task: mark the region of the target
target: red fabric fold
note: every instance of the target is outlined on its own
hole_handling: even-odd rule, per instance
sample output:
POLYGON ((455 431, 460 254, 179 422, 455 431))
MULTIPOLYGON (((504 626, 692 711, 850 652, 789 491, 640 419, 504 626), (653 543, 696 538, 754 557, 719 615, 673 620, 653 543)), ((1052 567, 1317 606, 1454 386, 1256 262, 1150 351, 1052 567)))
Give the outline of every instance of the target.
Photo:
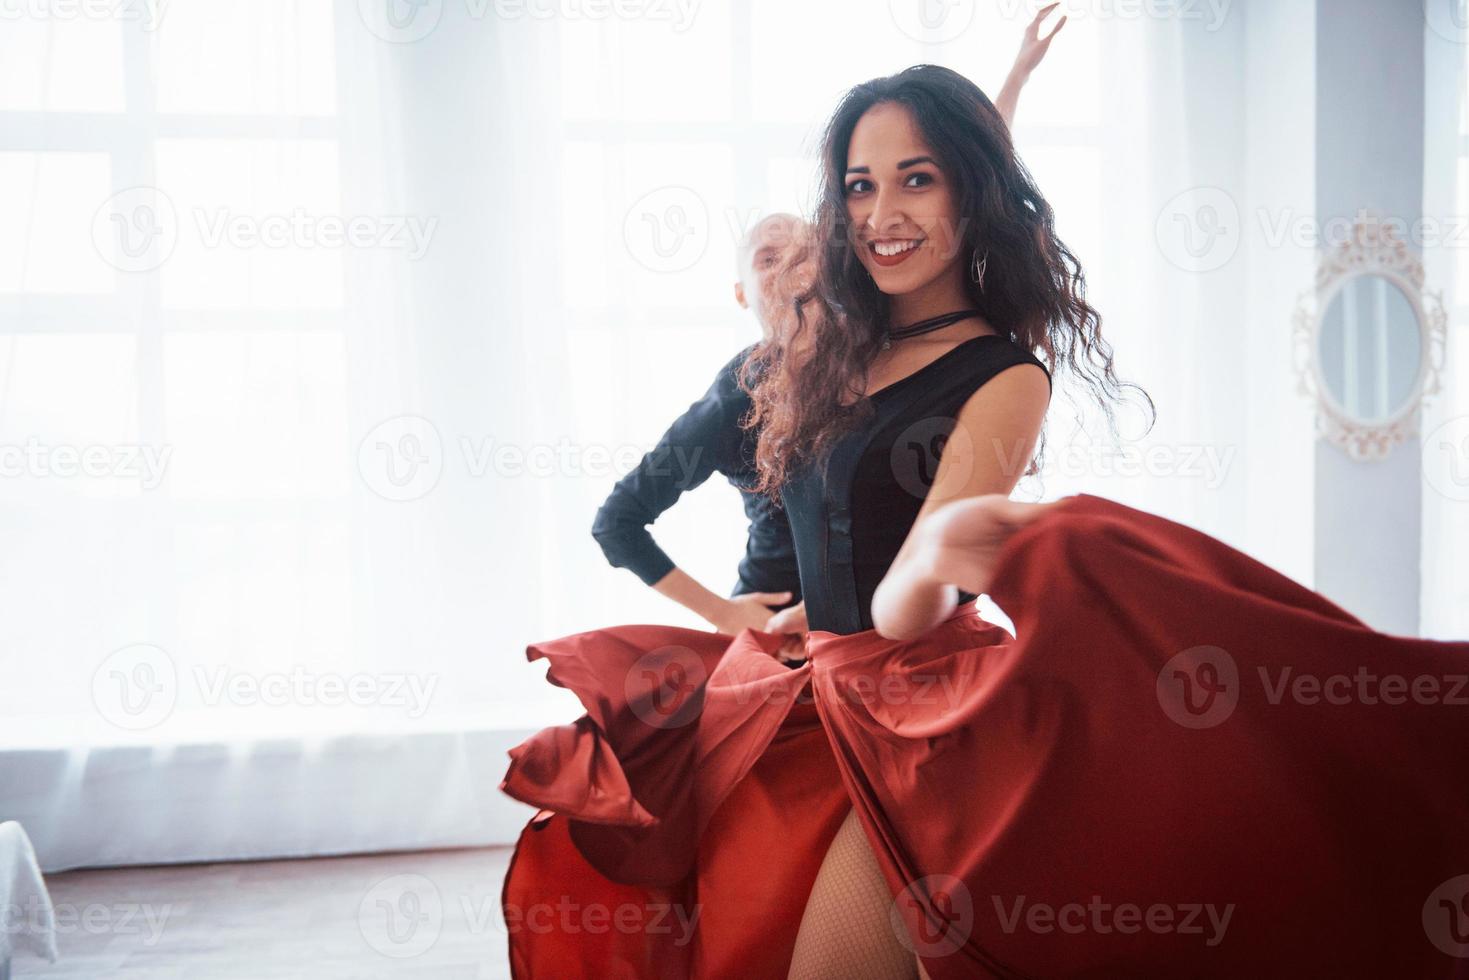
POLYGON ((1469 646, 1377 634, 1331 602, 1205 534, 1099 497, 1068 497, 1005 544, 991 595, 1014 621, 1017 639, 965 608, 921 639, 897 644, 874 633, 809 635, 809 664, 792 671, 771 658, 777 638, 748 631, 731 643, 710 634, 648 626, 599 630, 531 648, 552 661, 551 680, 575 690, 589 714, 576 724, 544 731, 513 752, 506 792, 557 812, 543 831, 523 834, 505 894, 532 905, 557 891, 608 904, 629 888, 660 890, 700 907, 697 926, 682 944, 653 933, 620 936, 617 949, 570 930, 510 933, 515 976, 577 976, 784 977, 810 882, 848 805, 856 810, 890 885, 894 926, 936 979, 995 976, 1453 976, 1469 955, 1469 872, 1469 704, 1469 685, 1469 646))

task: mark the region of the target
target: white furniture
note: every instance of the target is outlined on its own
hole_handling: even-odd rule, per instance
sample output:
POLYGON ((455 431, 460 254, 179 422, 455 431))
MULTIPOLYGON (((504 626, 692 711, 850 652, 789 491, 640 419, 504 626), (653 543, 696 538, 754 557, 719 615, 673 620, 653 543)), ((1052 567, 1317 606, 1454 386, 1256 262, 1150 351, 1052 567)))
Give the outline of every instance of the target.
POLYGON ((0 980, 10 980, 10 960, 16 955, 27 953, 55 962, 57 958, 54 911, 30 841, 20 824, 13 822, 0 823, 0 980))

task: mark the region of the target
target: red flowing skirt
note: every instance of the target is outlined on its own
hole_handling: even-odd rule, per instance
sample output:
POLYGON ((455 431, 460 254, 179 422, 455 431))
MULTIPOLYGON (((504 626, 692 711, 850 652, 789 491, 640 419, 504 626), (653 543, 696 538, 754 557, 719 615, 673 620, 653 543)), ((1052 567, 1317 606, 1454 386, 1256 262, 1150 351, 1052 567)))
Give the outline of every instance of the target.
POLYGON ((1005 543, 990 594, 1016 625, 1015 638, 967 606, 914 642, 812 631, 805 665, 791 670, 772 656, 781 638, 749 630, 735 638, 660 626, 618 626, 531 645, 528 656, 549 661, 549 681, 574 691, 587 713, 574 723, 544 730, 513 750, 503 790, 541 809, 520 837, 502 892, 514 977, 785 978, 805 903, 829 841, 853 807, 889 884, 893 927, 935 980, 976 977, 1464 977, 1469 964, 1469 645, 1382 635, 1316 594, 1206 534, 1085 493, 1065 499, 1005 543))

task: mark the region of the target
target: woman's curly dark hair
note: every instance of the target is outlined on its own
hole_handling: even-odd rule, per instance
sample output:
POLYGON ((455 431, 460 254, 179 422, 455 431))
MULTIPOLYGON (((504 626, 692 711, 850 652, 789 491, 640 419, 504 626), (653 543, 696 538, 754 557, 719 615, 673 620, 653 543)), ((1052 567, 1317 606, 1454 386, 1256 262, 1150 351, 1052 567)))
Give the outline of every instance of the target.
MULTIPOLYGON (((758 428, 756 489, 774 497, 799 465, 822 458, 839 437, 861 423, 872 407, 863 396, 867 372, 890 325, 889 302, 859 260, 846 200, 847 153, 857 121, 874 105, 893 102, 907 108, 946 178, 955 187, 961 262, 988 253, 983 289, 966 276, 969 302, 997 331, 1041 359, 1052 372, 1063 367, 1090 393, 1115 431, 1113 404, 1130 385, 1117 379, 1111 347, 1101 335, 1101 316, 1085 299, 1085 277, 1077 258, 1055 234, 1053 212, 1015 153, 1008 126, 988 97, 971 81, 948 68, 925 64, 857 85, 845 94, 825 130, 820 198, 807 242, 789 260, 785 303, 771 313, 777 320, 770 340, 754 347, 739 375, 754 404, 742 424, 758 428), (811 269, 804 281, 795 269, 811 269)), ((1042 444, 1026 473, 1038 472, 1044 448, 1042 444)))

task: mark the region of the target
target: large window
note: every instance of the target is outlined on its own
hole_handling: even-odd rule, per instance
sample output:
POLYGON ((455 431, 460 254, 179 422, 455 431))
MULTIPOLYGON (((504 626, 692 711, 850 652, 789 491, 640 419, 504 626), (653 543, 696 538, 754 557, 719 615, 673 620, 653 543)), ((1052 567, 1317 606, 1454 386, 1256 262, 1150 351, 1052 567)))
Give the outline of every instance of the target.
POLYGON ((333 5, 272 0, 245 3, 7 5, 0 31, 0 442, 4 448, 5 560, 6 684, 0 714, 38 712, 37 688, 84 693, 106 651, 144 640, 185 659, 207 649, 209 658, 271 670, 300 660, 308 643, 315 663, 338 662, 349 654, 350 537, 342 503, 352 488, 344 358, 344 250, 323 235, 341 217, 333 5))

